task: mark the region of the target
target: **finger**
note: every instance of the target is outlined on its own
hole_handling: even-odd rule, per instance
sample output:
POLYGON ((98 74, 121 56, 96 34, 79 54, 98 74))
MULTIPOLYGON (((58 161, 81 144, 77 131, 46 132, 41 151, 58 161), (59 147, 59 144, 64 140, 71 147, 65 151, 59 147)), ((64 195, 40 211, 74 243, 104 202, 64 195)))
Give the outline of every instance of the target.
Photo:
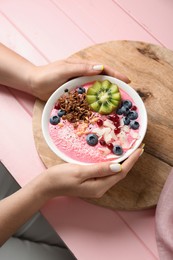
POLYGON ((141 145, 141 147, 136 150, 122 165, 122 171, 118 174, 107 177, 105 181, 105 192, 117 183, 124 178, 125 178, 128 173, 132 168, 135 164, 143 152, 143 145, 141 145))
POLYGON ((143 150, 143 148, 139 148, 130 156, 129 157, 129 158, 123 162, 122 167, 122 172, 126 175, 131 169, 137 161, 141 154, 142 154, 143 150))
POLYGON ((100 74, 103 71, 104 67, 102 64, 90 63, 85 63, 79 62, 73 63, 67 62, 66 69, 65 73, 68 78, 72 78, 82 76, 88 76, 100 74))
POLYGON ((95 179, 91 179, 84 181, 81 185, 81 197, 90 198, 98 198, 102 196, 107 191, 116 183, 122 179, 121 174, 122 173, 115 175, 113 175, 109 176, 95 179))
POLYGON ((83 181, 93 178, 102 178, 108 176, 113 175, 117 173, 122 171, 122 175, 126 175, 128 172, 133 166, 138 159, 142 151, 142 148, 138 148, 122 165, 117 163, 107 162, 103 163, 91 164, 93 165, 79 166, 82 168, 79 170, 81 173, 82 182, 83 181))
POLYGON ((100 197, 112 187, 121 180, 126 177, 127 173, 129 172, 136 162, 137 161, 141 154, 143 149, 142 148, 138 148, 123 164, 122 167, 122 171, 118 174, 108 175, 101 178, 91 179, 86 180, 83 184, 85 185, 85 189, 91 190, 90 191, 90 193, 87 193, 94 197, 100 197))
POLYGON ((72 78, 74 75, 73 73, 78 73, 75 76, 90 75, 94 75, 102 73, 119 79, 127 83, 130 83, 130 81, 128 77, 121 73, 111 67, 107 65, 103 65, 99 63, 91 61, 85 61, 85 62, 82 60, 70 59, 72 60, 68 60, 67 63, 73 66, 75 66, 75 70, 73 70, 73 67, 69 68, 69 69, 73 71, 69 71, 72 78))
POLYGON ((104 65, 104 69, 102 73, 104 73, 108 75, 119 79, 127 83, 130 83, 131 82, 129 78, 125 75, 119 72, 111 67, 107 65, 104 65))
MULTIPOLYGON (((121 171, 119 171, 119 174, 108 174, 108 172, 106 176, 106 173, 102 172, 102 178, 99 178, 97 179, 98 183, 96 183, 102 185, 102 180, 104 184, 106 189, 109 187, 110 187, 125 177, 127 174, 132 168, 139 158, 143 150, 142 148, 139 148, 125 161, 124 162, 121 166, 121 171)), ((113 169, 112 168, 111 166, 115 164, 110 164, 109 167, 109 168, 113 169)), ((100 173, 99 175, 101 175, 100 173)))
POLYGON ((121 164, 115 163, 117 164, 112 164, 111 162, 107 162, 105 163, 99 163, 90 165, 82 166, 81 165, 81 169, 78 171, 81 173, 81 177, 82 181, 84 181, 88 179, 98 178, 102 178, 106 176, 115 175, 117 173, 121 172, 122 166, 121 168, 121 164), (114 167, 111 166, 114 165, 114 167))

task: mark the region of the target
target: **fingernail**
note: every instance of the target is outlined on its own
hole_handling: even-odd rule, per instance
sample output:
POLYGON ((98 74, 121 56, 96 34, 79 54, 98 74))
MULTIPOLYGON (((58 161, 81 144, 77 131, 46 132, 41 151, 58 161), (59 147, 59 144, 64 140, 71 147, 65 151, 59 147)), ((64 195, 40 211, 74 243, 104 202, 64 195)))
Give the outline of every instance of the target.
POLYGON ((111 164, 110 166, 110 170, 113 172, 119 172, 123 169, 122 168, 121 164, 111 164))
POLYGON ((145 147, 145 143, 142 143, 141 148, 143 149, 145 147))
POLYGON ((142 149, 140 155, 138 156, 142 156, 142 155, 144 151, 144 149, 142 149))
POLYGON ((128 78, 129 82, 127 83, 129 83, 133 82, 128 78))
POLYGON ((100 71, 101 71, 105 68, 104 67, 103 65, 94 65, 93 68, 93 70, 100 71))

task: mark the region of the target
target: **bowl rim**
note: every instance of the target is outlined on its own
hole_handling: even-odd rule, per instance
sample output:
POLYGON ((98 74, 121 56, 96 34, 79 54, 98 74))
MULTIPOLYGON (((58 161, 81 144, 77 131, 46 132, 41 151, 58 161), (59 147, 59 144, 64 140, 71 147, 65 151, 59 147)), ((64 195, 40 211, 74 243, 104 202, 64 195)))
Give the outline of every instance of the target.
POLYGON ((136 140, 136 141, 133 147, 126 152, 125 154, 114 160, 110 160, 110 162, 114 163, 118 163, 123 161, 129 157, 140 145, 146 133, 147 129, 148 118, 147 117, 147 112, 144 104, 141 98, 134 88, 128 84, 114 77, 109 76, 105 75, 97 75, 93 76, 84 76, 80 77, 70 80, 63 84, 50 96, 45 105, 43 109, 41 121, 41 127, 43 136, 49 148, 59 157, 66 162, 84 165, 85 164, 92 164, 94 163, 90 163, 77 161, 71 158, 59 150, 55 144, 54 143, 49 134, 48 124, 50 116, 50 114, 55 104, 55 103, 60 96, 64 94, 64 90, 66 89, 70 90, 78 86, 98 80, 101 81, 108 79, 111 83, 113 83, 117 84, 119 88, 125 91, 134 101, 138 108, 139 109, 142 120, 142 126, 140 129, 140 138, 136 140))

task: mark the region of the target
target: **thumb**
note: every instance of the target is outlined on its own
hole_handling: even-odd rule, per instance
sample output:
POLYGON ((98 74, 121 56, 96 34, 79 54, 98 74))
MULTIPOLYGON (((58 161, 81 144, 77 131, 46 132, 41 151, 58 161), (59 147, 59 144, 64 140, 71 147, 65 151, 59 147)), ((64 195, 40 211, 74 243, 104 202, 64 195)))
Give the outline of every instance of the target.
POLYGON ((82 76, 87 76, 100 74, 103 71, 104 67, 102 64, 95 64, 79 63, 67 63, 66 70, 66 76, 70 78, 72 78, 82 76))
POLYGON ((92 178, 98 178, 114 175, 117 173, 122 172, 122 177, 127 175, 127 174, 138 160, 143 150, 142 147, 140 147, 126 160, 121 164, 117 163, 110 162, 100 163, 89 165, 84 166, 81 170, 81 174, 84 181, 85 180, 92 178))
POLYGON ((119 172, 123 169, 122 168, 121 164, 114 164, 114 168, 110 167, 111 163, 112 162, 103 162, 105 163, 100 163, 89 165, 81 166, 80 172, 81 172, 82 179, 85 180, 93 178, 100 178, 112 175, 119 172))
POLYGON ((129 78, 125 75, 119 72, 115 69, 114 68, 107 65, 100 64, 92 61, 86 61, 75 59, 69 59, 65 61, 68 66, 68 72, 70 76, 70 77, 81 76, 85 75, 85 76, 89 75, 93 75, 102 74, 111 76, 119 79, 127 83, 131 83, 130 82, 129 78))

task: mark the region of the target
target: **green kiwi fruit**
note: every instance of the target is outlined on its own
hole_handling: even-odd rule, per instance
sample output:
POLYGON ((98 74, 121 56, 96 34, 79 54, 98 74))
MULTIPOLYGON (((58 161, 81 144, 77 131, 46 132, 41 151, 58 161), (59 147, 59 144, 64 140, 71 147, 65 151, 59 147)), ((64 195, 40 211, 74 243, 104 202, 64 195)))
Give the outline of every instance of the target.
POLYGON ((119 105, 121 101, 121 94, 120 94, 118 86, 115 84, 114 84, 107 80, 103 80, 105 81, 96 81, 92 86, 88 88, 86 95, 86 98, 89 105, 92 110, 101 114, 109 114, 118 108, 119 105))

